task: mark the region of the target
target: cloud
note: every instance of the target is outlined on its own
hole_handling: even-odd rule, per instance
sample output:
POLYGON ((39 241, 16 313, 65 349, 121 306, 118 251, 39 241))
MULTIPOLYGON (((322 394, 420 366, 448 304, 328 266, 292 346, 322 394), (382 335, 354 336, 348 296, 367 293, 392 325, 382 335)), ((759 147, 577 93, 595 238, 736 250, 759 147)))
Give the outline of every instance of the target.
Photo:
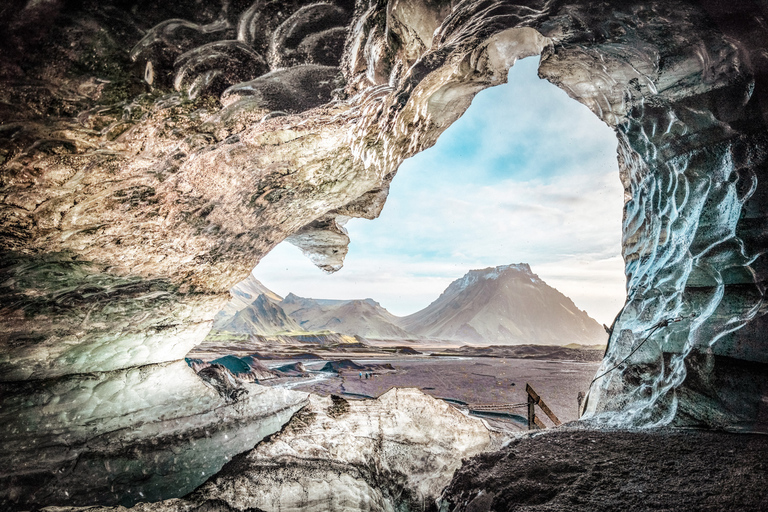
POLYGON ((284 296, 291 292, 307 297, 336 299, 373 298, 395 314, 404 316, 423 308, 437 298, 449 283, 467 271, 458 265, 442 262, 420 261, 401 256, 381 257, 356 254, 352 248, 342 271, 330 275, 322 273, 300 254, 300 250, 283 242, 261 261, 254 271, 254 275, 274 291, 284 296))
MULTIPOLYGON (((546 184, 506 180, 494 186, 477 185, 467 180, 436 190, 425 183, 410 188, 391 204, 386 205, 380 218, 369 225, 362 225, 365 221, 351 221, 348 227, 354 241, 371 245, 371 251, 414 254, 428 249, 443 254, 465 254, 468 263, 497 260, 501 258, 546 262, 556 260, 565 255, 619 253, 621 204, 622 192, 617 174, 609 173, 601 176, 575 175, 556 177, 546 184)), ((393 194, 399 193, 394 183, 393 194)))
POLYGON ((433 302, 448 284, 471 269, 527 261, 544 280, 572 298, 577 305, 602 322, 609 323, 624 301, 623 264, 620 257, 621 215, 624 194, 618 176, 615 135, 585 107, 567 97, 564 92, 537 77, 535 59, 520 60, 510 73, 510 84, 480 92, 467 113, 440 137, 436 146, 404 162, 392 184, 389 197, 379 220, 352 219, 347 225, 352 240, 343 270, 327 276, 309 264, 294 247, 283 244, 263 259, 254 272, 267 286, 284 295, 291 291, 300 295, 327 298, 373 298, 399 316, 411 313, 433 302))

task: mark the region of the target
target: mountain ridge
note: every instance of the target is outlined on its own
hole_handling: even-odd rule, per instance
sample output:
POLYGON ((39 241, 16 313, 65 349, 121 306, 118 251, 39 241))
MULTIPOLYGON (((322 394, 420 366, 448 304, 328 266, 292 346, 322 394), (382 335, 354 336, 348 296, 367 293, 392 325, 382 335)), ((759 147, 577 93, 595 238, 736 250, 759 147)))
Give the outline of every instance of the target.
POLYGON ((406 339, 412 337, 411 333, 404 330, 397 324, 397 318, 371 298, 346 300, 320 299, 304 298, 291 293, 280 304, 287 314, 297 322, 302 328, 310 331, 329 330, 355 336, 377 339, 406 339))
POLYGON ((571 299, 547 284, 524 263, 472 270, 450 284, 440 296, 424 309, 400 319, 399 325, 412 333, 429 338, 466 342, 475 344, 484 343, 491 345, 532 343, 562 345, 570 343, 604 343, 605 334, 601 326, 584 311, 578 308, 571 299))
POLYGON ((470 270, 461 277, 451 282, 435 301, 421 310, 403 317, 395 316, 372 298, 344 300, 307 298, 291 293, 282 298, 252 277, 232 289, 232 303, 217 315, 215 329, 258 335, 267 335, 290 331, 294 333, 328 331, 370 339, 423 341, 432 340, 491 345, 543 344, 553 345, 580 344, 604 344, 606 336, 600 324, 575 305, 572 300, 542 280, 526 262, 470 270), (241 306, 249 294, 260 293, 255 301, 232 314, 231 312, 241 306))

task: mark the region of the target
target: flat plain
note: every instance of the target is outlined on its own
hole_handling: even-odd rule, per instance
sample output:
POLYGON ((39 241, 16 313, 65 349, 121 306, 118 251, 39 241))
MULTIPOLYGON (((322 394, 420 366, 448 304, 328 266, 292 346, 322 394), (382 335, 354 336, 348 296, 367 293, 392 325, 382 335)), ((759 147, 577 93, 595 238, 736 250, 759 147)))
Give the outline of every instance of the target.
MULTIPOLYGON (((470 409, 478 405, 522 404, 527 401, 526 384, 530 384, 545 401, 562 422, 574 421, 578 415, 578 392, 586 391, 600 363, 553 360, 475 357, 394 356, 383 358, 356 358, 351 360, 364 368, 342 370, 338 373, 323 372, 322 378, 308 378, 303 384, 300 380, 291 384, 291 388, 326 395, 335 394, 348 398, 377 397, 393 387, 415 387, 437 398, 447 399, 470 409), (385 365, 391 365, 392 369, 381 369, 385 365)), ((314 375, 327 361, 304 361, 305 367, 314 375)), ((524 422, 527 414, 525 406, 507 412, 519 416, 516 422, 524 422)), ((269 367, 278 367, 288 361, 270 361, 269 367)), ((537 413, 545 423, 552 424, 539 410, 537 413)))

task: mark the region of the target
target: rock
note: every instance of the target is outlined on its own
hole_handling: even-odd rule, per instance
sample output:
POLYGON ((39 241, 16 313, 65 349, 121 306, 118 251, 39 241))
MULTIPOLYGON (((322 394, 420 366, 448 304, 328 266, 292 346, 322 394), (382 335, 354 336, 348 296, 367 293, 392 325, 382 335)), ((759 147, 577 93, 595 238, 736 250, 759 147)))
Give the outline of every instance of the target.
POLYGON ((233 374, 237 379, 253 382, 269 380, 280 376, 278 373, 269 369, 254 356, 239 357, 232 355, 228 355, 214 360, 209 364, 217 364, 223 366, 233 374))
POLYGON ((331 361, 327 363, 322 367, 320 371, 325 372, 339 373, 342 370, 361 370, 366 369, 366 366, 360 365, 350 360, 341 360, 339 361, 331 361))
MULTIPOLYGON (((344 371, 352 371, 353 373, 356 371, 395 371, 395 367, 388 363, 382 364, 372 364, 360 365, 350 360, 340 360, 336 361, 330 361, 319 370, 325 372, 340 373, 344 371)), ((414 351, 415 355, 420 353, 414 351)))
POLYGON ((225 90, 221 97, 221 102, 226 106, 244 98, 248 98, 256 101, 259 107, 268 110, 278 110, 292 113, 301 112, 328 102, 331 98, 331 92, 338 87, 337 79, 338 73, 338 68, 328 66, 308 65, 303 65, 290 68, 273 71, 256 79, 233 86, 225 90))
MULTIPOLYGON (((298 48, 307 37, 324 32, 332 28, 346 26, 350 20, 349 14, 338 6, 327 3, 321 2, 306 6, 298 10, 281 24, 272 35, 268 57, 270 65, 273 69, 307 63, 306 56, 303 60, 302 57, 308 54, 304 52, 296 52, 298 48)), ((316 47, 317 43, 308 42, 305 50, 316 47)), ((342 58, 341 53, 337 53, 338 59, 342 58)), ((343 49, 343 45, 338 49, 343 49)))
POLYGON ((565 429, 521 438, 496 453, 482 455, 466 460, 441 497, 442 510, 459 512, 499 510, 570 510, 574 511, 686 509, 697 510, 759 510, 768 505, 768 476, 762 456, 768 448, 765 436, 688 430, 605 431, 565 429), (680 477, 679 468, 686 468, 686 477, 680 477))
POLYGON ((320 32, 305 37, 296 49, 296 53, 300 56, 300 60, 309 64, 314 64, 330 66, 340 66, 344 45, 348 31, 347 27, 336 27, 320 32))
POLYGON ((136 63, 137 69, 147 84, 156 87, 171 87, 173 83, 173 73, 175 60, 183 54, 195 48, 220 39, 224 39, 233 33, 232 29, 227 23, 217 22, 202 26, 192 22, 180 19, 171 19, 163 22, 154 27, 131 49, 130 56, 131 60, 136 63))
POLYGON ((197 372, 197 374, 208 384, 219 393, 220 396, 230 403, 238 402, 248 394, 248 390, 239 384, 230 370, 222 364, 213 363, 197 372))
POLYGON ((274 369, 275 372, 277 372, 283 376, 302 377, 308 375, 307 369, 301 362, 297 362, 281 366, 274 369))
POLYGON ((177 91, 185 91, 192 100, 201 95, 220 96, 223 91, 234 84, 251 80, 266 73, 268 69, 267 64, 261 56, 244 44, 238 41, 217 41, 193 49, 179 56, 174 63, 175 72, 174 87, 177 91))

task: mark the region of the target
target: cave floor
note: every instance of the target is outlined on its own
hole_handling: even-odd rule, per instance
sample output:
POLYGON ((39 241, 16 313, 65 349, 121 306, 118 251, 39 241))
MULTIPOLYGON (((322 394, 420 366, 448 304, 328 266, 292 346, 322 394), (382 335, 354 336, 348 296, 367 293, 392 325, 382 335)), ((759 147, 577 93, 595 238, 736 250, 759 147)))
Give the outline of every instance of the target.
POLYGON ((481 455, 468 460, 454 476, 444 495, 451 505, 445 510, 478 512, 493 511, 611 511, 623 510, 642 511, 749 511, 768 510, 768 434, 738 434, 688 429, 664 429, 653 431, 611 431, 581 430, 566 427, 519 438, 500 451, 481 455))

